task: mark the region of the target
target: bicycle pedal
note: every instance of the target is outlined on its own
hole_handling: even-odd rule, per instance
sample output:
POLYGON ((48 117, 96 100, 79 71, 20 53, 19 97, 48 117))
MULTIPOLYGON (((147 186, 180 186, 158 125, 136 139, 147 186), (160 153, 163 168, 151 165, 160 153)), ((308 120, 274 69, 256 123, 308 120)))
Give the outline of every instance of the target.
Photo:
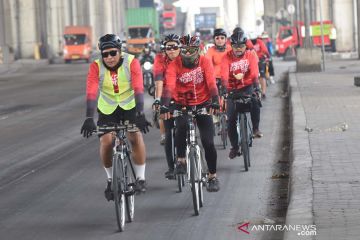
POLYGON ((126 196, 130 196, 135 194, 135 190, 134 189, 130 189, 132 190, 124 191, 124 195, 126 196))

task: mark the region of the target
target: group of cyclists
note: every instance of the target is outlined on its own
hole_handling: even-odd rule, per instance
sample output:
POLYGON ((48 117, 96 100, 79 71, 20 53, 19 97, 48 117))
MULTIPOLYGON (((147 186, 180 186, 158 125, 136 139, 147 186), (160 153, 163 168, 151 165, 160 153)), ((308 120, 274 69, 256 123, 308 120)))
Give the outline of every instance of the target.
MULTIPOLYGON (((241 27, 236 27, 230 37, 223 28, 215 29, 213 39, 215 44, 203 55, 200 48, 201 41, 198 35, 186 35, 182 36, 172 33, 165 36, 161 43, 161 52, 156 55, 154 59, 153 73, 155 82, 155 99, 152 106, 154 111, 160 112, 165 140, 164 146, 168 169, 165 173, 165 178, 174 179, 176 174, 184 174, 187 170, 186 163, 186 125, 186 119, 183 115, 172 119, 172 109, 189 107, 196 108, 207 108, 209 115, 199 115, 196 119, 208 169, 208 177, 206 183, 206 189, 210 192, 217 192, 220 188, 219 180, 217 174, 217 152, 214 142, 215 131, 213 115, 220 110, 220 104, 226 97, 229 92, 236 92, 252 96, 252 103, 250 112, 254 138, 259 138, 263 136, 259 128, 261 99, 266 97, 265 63, 271 56, 265 44, 259 37, 246 34, 241 27), (171 130, 176 125, 175 143, 177 159, 173 159, 171 130)), ((136 178, 135 191, 140 192, 146 192, 145 167, 146 152, 142 133, 148 133, 150 124, 144 115, 144 93, 141 69, 139 60, 132 55, 121 50, 122 42, 116 34, 106 34, 99 39, 98 47, 101 53, 101 58, 91 63, 88 71, 86 93, 86 118, 80 130, 84 137, 88 137, 95 131, 97 126, 126 121, 130 123, 135 123, 140 131, 128 133, 128 137, 130 141, 136 178), (94 119, 95 111, 99 112, 96 125, 94 119)), ((100 142, 100 155, 107 177, 105 196, 108 201, 113 200, 114 196, 111 190, 112 172, 112 146, 113 136, 111 132, 99 136, 100 142)), ((237 110, 233 102, 225 100, 226 106, 221 111, 226 111, 228 126, 228 135, 231 145, 229 158, 233 160, 239 153, 238 134, 236 128, 236 118, 237 110)))

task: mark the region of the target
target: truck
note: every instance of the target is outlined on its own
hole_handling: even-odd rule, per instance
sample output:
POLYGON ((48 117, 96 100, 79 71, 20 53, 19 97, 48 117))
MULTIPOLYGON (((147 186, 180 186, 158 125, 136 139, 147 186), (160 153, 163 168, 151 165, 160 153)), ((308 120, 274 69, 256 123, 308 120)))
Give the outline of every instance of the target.
MULTIPOLYGON (((280 26, 276 36, 276 56, 289 56, 294 55, 294 53, 298 47, 302 47, 304 42, 305 34, 305 27, 303 21, 296 21, 293 26, 280 26)), ((322 43, 321 34, 321 24, 318 20, 310 23, 310 34, 313 46, 321 47, 322 43)), ((325 50, 329 51, 333 51, 331 42, 330 37, 331 32, 334 27, 332 22, 329 20, 325 20, 327 21, 323 21, 323 28, 324 42, 325 50)))
POLYGON ((144 7, 142 8, 130 8, 126 10, 126 17, 127 37, 127 41, 126 43, 127 47, 127 51, 132 54, 137 55, 143 51, 145 44, 155 44, 155 38, 159 38, 159 19, 158 14, 155 8, 149 7, 144 7))
POLYGON ((201 40, 206 41, 208 41, 212 39, 214 29, 215 29, 217 24, 216 23, 217 16, 216 13, 202 13, 198 14, 195 14, 195 31, 199 33, 200 33, 201 39, 201 40))
POLYGON ((164 29, 174 29, 176 25, 176 8, 172 5, 168 4, 164 6, 164 9, 162 15, 163 21, 163 25, 164 29))
POLYGON ((92 50, 92 28, 89 26, 65 26, 63 36, 64 40, 63 49, 63 58, 65 63, 69 63, 75 60, 85 60, 86 62, 90 62, 92 50))

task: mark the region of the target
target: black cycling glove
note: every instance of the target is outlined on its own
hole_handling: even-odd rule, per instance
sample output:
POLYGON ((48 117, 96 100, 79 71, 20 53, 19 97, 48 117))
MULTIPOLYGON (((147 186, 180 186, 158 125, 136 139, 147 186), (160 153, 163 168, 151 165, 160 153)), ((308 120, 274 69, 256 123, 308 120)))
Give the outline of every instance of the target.
POLYGON ((148 132, 149 132, 149 126, 151 126, 150 122, 147 121, 145 116, 143 112, 138 112, 136 115, 136 125, 140 130, 141 131, 145 134, 148 132))
POLYGON ((156 107, 160 106, 160 100, 159 99, 155 99, 152 105, 153 107, 158 108, 156 107))
POLYGON ((217 110, 220 109, 219 98, 219 96, 215 95, 217 96, 213 96, 211 100, 211 104, 210 107, 217 110))
POLYGON ((87 118, 84 122, 81 128, 81 135, 82 133, 83 137, 87 137, 87 138, 91 136, 93 131, 96 130, 96 126, 94 122, 93 118, 87 118))

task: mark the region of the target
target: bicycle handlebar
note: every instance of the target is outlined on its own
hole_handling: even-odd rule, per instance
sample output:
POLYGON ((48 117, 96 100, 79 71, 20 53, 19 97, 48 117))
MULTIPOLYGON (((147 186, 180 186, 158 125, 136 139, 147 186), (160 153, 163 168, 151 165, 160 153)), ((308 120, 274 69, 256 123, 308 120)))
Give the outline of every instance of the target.
POLYGON ((208 111, 206 107, 199 108, 193 107, 182 107, 180 110, 176 109, 172 112, 172 117, 177 117, 187 115, 194 117, 198 115, 209 115, 208 111))
POLYGON ((130 132, 134 132, 138 131, 138 128, 136 126, 136 124, 116 124, 112 125, 108 125, 98 126, 96 130, 92 131, 97 134, 100 135, 110 132, 118 132, 123 131, 130 132))

